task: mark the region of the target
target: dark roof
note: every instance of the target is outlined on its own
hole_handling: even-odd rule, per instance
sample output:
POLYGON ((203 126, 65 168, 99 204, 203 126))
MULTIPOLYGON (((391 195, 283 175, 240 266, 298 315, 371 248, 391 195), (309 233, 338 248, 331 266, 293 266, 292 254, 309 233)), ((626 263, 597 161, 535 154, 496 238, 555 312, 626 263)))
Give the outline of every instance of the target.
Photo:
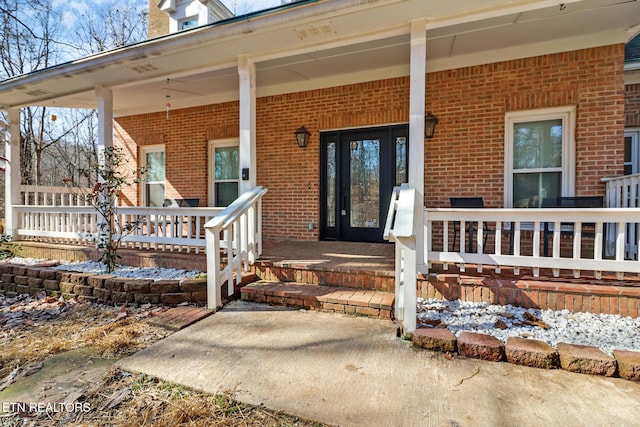
POLYGON ((640 33, 625 45, 625 63, 631 63, 640 62, 640 33))

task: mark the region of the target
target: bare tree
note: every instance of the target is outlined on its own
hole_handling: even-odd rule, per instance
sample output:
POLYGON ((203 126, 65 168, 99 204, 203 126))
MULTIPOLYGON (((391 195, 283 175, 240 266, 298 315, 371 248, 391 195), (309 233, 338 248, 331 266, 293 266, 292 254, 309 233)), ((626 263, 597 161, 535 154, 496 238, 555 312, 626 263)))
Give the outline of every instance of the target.
MULTIPOLYGON (((113 2, 101 6, 91 5, 83 16, 76 16, 75 21, 79 28, 74 36, 64 39, 70 33, 62 30, 63 15, 50 0, 0 0, 0 79, 16 76, 54 65, 75 56, 91 54, 132 43, 143 39, 146 34, 146 11, 140 0, 137 7, 129 5, 113 8, 113 2)), ((21 129, 21 168, 23 184, 50 185, 60 185, 61 165, 67 169, 64 176, 79 180, 79 172, 70 170, 73 164, 82 169, 91 166, 95 159, 96 129, 95 112, 85 110, 81 112, 54 110, 61 120, 56 124, 51 118, 50 110, 44 107, 22 108, 21 129), (85 161, 79 162, 79 156, 84 156, 85 161)))
POLYGON ((78 21, 82 23, 75 32, 79 50, 83 53, 96 53, 123 46, 143 40, 147 33, 147 19, 148 11, 143 7, 127 4, 122 4, 114 8, 104 6, 100 8, 94 6, 78 16, 78 21))
POLYGON ((47 153, 42 158, 42 170, 46 172, 42 177, 41 185, 58 186, 63 182, 67 185, 89 187, 95 184, 95 177, 90 176, 84 177, 84 170, 94 170, 97 162, 97 138, 95 130, 97 126, 96 122, 97 118, 95 111, 89 110, 70 110, 60 116, 59 121, 54 127, 60 127, 63 131, 54 128, 52 136, 47 139, 51 141, 47 148, 47 153))
MULTIPOLYGON (((2 69, 1 77, 12 77, 48 67, 60 62, 69 45, 56 39, 60 32, 60 19, 48 1, 2 0, 0 4, 0 61, 2 69)), ((42 176, 41 163, 43 153, 51 143, 45 139, 48 113, 46 107, 30 107, 22 109, 21 132, 21 179, 23 184, 38 184, 42 176)))

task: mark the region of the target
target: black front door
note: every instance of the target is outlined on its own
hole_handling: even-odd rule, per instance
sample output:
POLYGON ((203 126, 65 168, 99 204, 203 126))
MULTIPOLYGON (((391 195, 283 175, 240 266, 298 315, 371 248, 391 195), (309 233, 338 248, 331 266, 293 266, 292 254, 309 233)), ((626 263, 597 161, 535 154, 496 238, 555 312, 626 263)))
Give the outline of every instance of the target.
POLYGON ((325 132, 321 134, 321 239, 333 240, 373 242, 381 242, 391 193, 393 186, 407 182, 408 125, 398 125, 385 127, 325 132))

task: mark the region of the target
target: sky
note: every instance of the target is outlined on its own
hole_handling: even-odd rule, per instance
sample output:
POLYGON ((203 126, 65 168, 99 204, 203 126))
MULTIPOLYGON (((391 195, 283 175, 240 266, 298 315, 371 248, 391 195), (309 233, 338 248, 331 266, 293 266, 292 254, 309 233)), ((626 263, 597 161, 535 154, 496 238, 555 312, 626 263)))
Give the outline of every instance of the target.
MULTIPOLYGON (((138 8, 147 8, 149 4, 149 0, 92 0, 90 3, 85 0, 52 0, 52 5, 58 10, 64 10, 62 20, 66 27, 71 28, 75 25, 78 17, 87 12, 92 8, 101 7, 117 8, 120 6, 134 6, 138 8)), ((220 0, 226 7, 236 15, 240 15, 277 6, 281 5, 281 0, 220 0)), ((161 1, 157 0, 158 4, 161 1)))
POLYGON ((251 12, 269 8, 272 7, 277 6, 281 4, 281 0, 221 0, 223 4, 236 15, 240 15, 251 12))

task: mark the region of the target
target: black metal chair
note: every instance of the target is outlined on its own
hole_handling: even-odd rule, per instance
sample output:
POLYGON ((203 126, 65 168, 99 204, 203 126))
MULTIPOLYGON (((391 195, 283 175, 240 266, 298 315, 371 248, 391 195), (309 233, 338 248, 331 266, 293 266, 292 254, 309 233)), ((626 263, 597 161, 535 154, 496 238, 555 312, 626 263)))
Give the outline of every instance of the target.
MULTIPOLYGON (((541 206, 543 208, 604 208, 604 200, 603 196, 573 196, 571 197, 565 197, 547 198, 543 199, 541 206)), ((544 227, 543 242, 544 256, 548 256, 549 222, 545 222, 544 227)), ((561 223, 561 235, 568 235, 573 236, 574 232, 572 223, 561 223)), ((590 228, 594 230, 591 232, 584 232, 583 235, 593 237, 595 234, 595 223, 582 223, 583 228, 590 228)))
MULTIPOLYGON (((185 199, 164 199, 163 207, 199 207, 199 198, 187 198, 185 199)), ((177 235, 180 229, 181 230, 183 225, 187 224, 186 222, 182 222, 178 221, 178 217, 174 217, 173 220, 174 230, 174 234, 177 235)), ((195 232, 195 218, 191 218, 192 226, 192 232, 195 232)))
POLYGON ((164 199, 163 207, 199 207, 199 198, 188 198, 186 199, 164 199))
MULTIPOLYGON (((452 208, 462 208, 471 209, 484 208, 483 197, 450 197, 450 204, 452 208)), ((467 220, 466 225, 466 229, 468 233, 469 250, 473 252, 473 236, 475 229, 475 223, 467 220)), ((455 253, 457 243, 458 241, 457 236, 461 222, 454 222, 454 226, 453 245, 452 249, 455 253)), ((489 228, 487 223, 485 221, 483 224, 484 246, 486 247, 487 238, 490 233, 494 233, 495 231, 489 228)))

